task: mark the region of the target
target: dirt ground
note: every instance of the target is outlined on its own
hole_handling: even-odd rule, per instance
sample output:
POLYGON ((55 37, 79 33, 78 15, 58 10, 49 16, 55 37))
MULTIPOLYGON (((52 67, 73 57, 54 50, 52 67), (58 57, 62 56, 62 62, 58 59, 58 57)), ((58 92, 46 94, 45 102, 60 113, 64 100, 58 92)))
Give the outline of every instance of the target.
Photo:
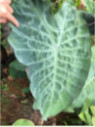
POLYGON ((31 93, 29 91, 26 95, 22 90, 22 89, 28 86, 29 86, 29 82, 25 79, 12 79, 9 77, 1 81, 1 89, 5 84, 7 85, 7 89, 1 91, 1 125, 11 125, 17 120, 21 118, 25 118, 26 119, 31 120, 33 121, 35 125, 74 125, 79 124, 79 125, 83 124, 78 118, 76 114, 62 113, 61 113, 55 117, 51 118, 50 118, 46 121, 42 121, 41 118, 41 113, 40 115, 39 111, 35 110, 32 108, 34 100, 34 99, 31 93))

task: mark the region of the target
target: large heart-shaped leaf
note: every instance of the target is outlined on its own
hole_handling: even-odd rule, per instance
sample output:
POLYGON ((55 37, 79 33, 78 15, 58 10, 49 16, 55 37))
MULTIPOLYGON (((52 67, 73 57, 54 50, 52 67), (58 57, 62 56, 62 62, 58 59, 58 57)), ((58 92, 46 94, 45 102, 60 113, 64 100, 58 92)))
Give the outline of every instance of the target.
POLYGON ((16 17, 20 24, 20 28, 15 28, 12 24, 11 26, 12 30, 11 34, 8 39, 10 43, 14 50, 16 56, 19 61, 25 65, 29 67, 29 76, 31 84, 30 88, 35 100, 34 108, 39 109, 43 117, 43 119, 47 119, 48 117, 53 116, 62 111, 66 109, 79 94, 87 77, 89 69, 90 63, 90 36, 88 31, 86 22, 82 18, 82 17, 78 11, 68 3, 64 3, 60 11, 56 15, 51 15, 50 10, 47 4, 38 0, 16 0, 13 5, 15 18, 16 17))

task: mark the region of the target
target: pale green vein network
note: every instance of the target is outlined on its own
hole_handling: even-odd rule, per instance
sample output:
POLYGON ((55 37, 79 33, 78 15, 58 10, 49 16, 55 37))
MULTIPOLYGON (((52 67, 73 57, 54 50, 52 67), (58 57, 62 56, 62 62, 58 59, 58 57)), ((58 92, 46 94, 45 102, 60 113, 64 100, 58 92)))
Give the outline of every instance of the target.
POLYGON ((83 86, 88 74, 90 63, 90 35, 88 31, 87 26, 85 22, 82 18, 79 13, 76 9, 65 2, 61 10, 55 15, 51 15, 49 7, 47 3, 42 3, 38 0, 34 0, 38 3, 36 3, 31 0, 20 0, 18 1, 14 1, 13 5, 14 11, 14 15, 20 23, 20 28, 15 28, 12 24, 11 26, 12 30, 11 34, 8 39, 10 43, 14 50, 16 56, 19 61, 25 65, 29 67, 29 71, 30 87, 32 93, 35 99, 34 108, 40 110, 42 116, 45 120, 49 117, 53 116, 66 109, 79 94, 83 86))

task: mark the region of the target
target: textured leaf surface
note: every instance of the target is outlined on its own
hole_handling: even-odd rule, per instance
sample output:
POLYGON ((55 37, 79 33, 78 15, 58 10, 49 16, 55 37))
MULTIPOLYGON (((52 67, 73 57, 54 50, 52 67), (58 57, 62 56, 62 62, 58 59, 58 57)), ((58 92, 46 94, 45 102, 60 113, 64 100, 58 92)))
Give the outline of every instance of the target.
POLYGON ((50 10, 47 5, 48 4, 44 5, 44 3, 40 3, 39 0, 35 1, 27 0, 20 0, 14 2, 13 6, 15 14, 14 14, 20 23, 20 27, 16 28, 11 24, 12 32, 9 38, 9 41, 14 50, 16 56, 19 61, 25 65, 29 67, 29 74, 31 83, 30 88, 35 100, 34 108, 39 109, 43 117, 43 119, 47 119, 48 117, 53 116, 62 111, 66 109, 79 94, 87 77, 90 64, 90 36, 85 21, 81 17, 80 13, 76 9, 75 7, 71 7, 68 3, 64 2, 62 9, 55 15, 51 15, 50 10))

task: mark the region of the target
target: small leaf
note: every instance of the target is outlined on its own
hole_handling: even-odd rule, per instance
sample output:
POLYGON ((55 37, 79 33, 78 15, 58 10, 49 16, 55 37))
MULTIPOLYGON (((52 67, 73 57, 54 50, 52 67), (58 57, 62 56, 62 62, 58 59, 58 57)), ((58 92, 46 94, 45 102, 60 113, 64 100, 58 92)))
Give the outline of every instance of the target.
POLYGON ((95 106, 91 106, 90 109, 93 115, 94 117, 95 115, 95 106))
POLYGON ((91 117, 88 110, 85 111, 80 113, 79 116, 81 120, 82 120, 89 125, 92 125, 91 117))
POLYGON ((25 66, 17 61, 18 60, 14 60, 11 64, 10 62, 9 69, 9 75, 13 77, 14 78, 25 78, 26 76, 25 70, 25 66))
POLYGON ((25 66, 17 61, 18 60, 15 60, 11 63, 10 63, 9 67, 11 68, 15 68, 13 69, 20 71, 25 71, 25 66))
POLYGON ((24 119, 20 119, 16 121, 13 123, 13 126, 34 126, 34 123, 32 121, 24 119))
POLYGON ((30 92, 30 91, 29 87, 26 87, 22 89, 22 92, 26 94, 26 93, 30 92))
POLYGON ((92 125, 94 125, 95 127, 95 117, 92 117, 92 125))

